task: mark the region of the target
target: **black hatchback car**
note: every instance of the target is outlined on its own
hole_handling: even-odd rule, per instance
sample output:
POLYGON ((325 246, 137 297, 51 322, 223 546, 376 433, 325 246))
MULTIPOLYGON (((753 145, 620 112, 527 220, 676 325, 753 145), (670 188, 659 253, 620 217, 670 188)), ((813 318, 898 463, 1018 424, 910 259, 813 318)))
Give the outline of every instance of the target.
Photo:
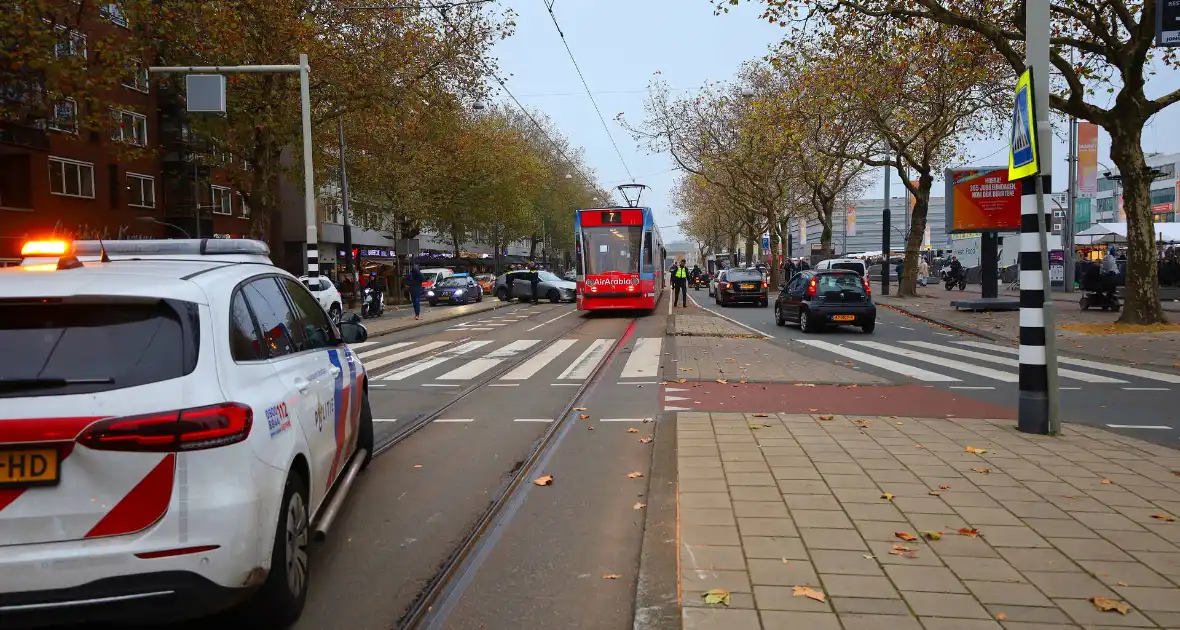
POLYGON ((768 288, 764 277, 758 269, 727 269, 720 272, 715 293, 716 303, 723 306, 741 302, 755 303, 763 307, 768 306, 768 288))
POLYGON ((788 321, 798 322, 803 333, 814 332, 828 325, 839 325, 844 324, 858 326, 866 333, 872 333, 875 328, 876 307, 872 300, 868 279, 853 271, 834 270, 809 270, 798 273, 785 285, 781 285, 774 309, 776 323, 781 326, 788 321))
POLYGON ((467 304, 473 302, 481 302, 483 296, 481 286, 468 274, 457 274, 438 282, 425 293, 430 306, 436 306, 440 303, 457 304, 467 304))

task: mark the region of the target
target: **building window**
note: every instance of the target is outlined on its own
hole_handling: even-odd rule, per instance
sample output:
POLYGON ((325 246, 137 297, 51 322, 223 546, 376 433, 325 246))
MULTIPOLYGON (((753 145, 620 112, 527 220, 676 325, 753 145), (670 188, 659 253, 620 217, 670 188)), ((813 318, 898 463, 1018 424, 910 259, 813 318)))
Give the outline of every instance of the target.
POLYGON ((1115 181, 1110 179, 1104 178, 1099 178, 1097 184, 1098 182, 1098 190, 1104 192, 1113 190, 1115 186, 1115 181))
POLYGON ((212 211, 214 214, 227 215, 232 215, 232 190, 227 187, 213 185, 211 188, 211 197, 212 211))
POLYGON ((149 75, 147 67, 140 60, 134 59, 131 64, 125 68, 126 75, 122 81, 122 86, 141 92, 146 93, 150 93, 149 75))
POLYGON ((112 136, 112 140, 126 142, 138 146, 147 146, 147 120, 146 116, 133 112, 122 110, 114 110, 113 115, 116 122, 116 129, 112 136))
POLYGON ((52 130, 69 133, 77 133, 77 105, 75 100, 71 98, 67 98, 54 105, 53 115, 51 119, 47 121, 47 127, 52 130))
POLYGON ((126 173, 126 187, 128 191, 128 205, 136 207, 149 208, 154 208, 156 204, 155 202, 154 177, 131 173, 126 173))
POLYGON ((58 36, 58 40, 55 46, 55 54, 57 58, 72 56, 76 56, 85 60, 87 56, 87 51, 86 47, 87 41, 86 35, 76 30, 70 29, 64 26, 57 26, 58 36))
POLYGON ((128 23, 120 8, 119 3, 115 2, 108 2, 99 6, 100 15, 116 25, 126 27, 128 23))
POLYGON ((250 210, 248 205, 244 196, 240 192, 238 193, 240 208, 240 218, 248 219, 250 216, 250 210))
POLYGON ((1165 203, 1171 204, 1174 203, 1176 196, 1176 187, 1169 186, 1168 188, 1150 190, 1150 205, 1154 206, 1165 203))
POLYGON ((94 199, 94 179, 93 164, 55 157, 50 157, 49 162, 51 193, 57 195, 94 199))

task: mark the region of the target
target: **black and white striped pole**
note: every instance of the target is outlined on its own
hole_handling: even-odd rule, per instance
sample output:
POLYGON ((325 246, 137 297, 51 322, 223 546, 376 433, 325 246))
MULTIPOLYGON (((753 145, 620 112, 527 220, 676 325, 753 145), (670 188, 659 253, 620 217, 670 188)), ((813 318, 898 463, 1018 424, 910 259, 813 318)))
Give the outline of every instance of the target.
POLYGON ((1052 132, 1049 119, 1048 77, 1049 73, 1050 0, 1028 0, 1026 4, 1026 70, 1018 82, 1013 117, 1008 178, 1021 181, 1020 280, 1019 381, 1018 430, 1038 434, 1060 434, 1054 306, 1050 290, 1048 242, 1049 219, 1045 216, 1045 195, 1051 191, 1052 158, 1052 132), (1042 146, 1038 139, 1048 140, 1042 146))

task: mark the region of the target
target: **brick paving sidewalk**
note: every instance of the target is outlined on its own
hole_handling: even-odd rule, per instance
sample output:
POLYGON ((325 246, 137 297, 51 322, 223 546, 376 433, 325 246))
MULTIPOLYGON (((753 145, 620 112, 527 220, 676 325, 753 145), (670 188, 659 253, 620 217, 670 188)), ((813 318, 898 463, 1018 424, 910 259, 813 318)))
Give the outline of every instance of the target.
POLYGON ((676 418, 682 619, 684 629, 934 630, 1180 627, 1180 523, 1152 516, 1180 516, 1180 452, 1089 427, 1068 425, 1064 437, 1032 436, 1016 432, 1009 421, 872 417, 836 416, 826 421, 817 415, 710 413, 679 413, 676 418), (1130 605, 1126 613, 1097 611, 1092 597, 1105 597, 1130 605), (713 588, 728 591, 728 606, 704 603, 704 594, 713 588), (823 601, 796 595, 797 586, 823 592, 823 601), (920 537, 911 543, 898 538, 898 531, 920 537), (922 538, 922 531, 942 532, 938 540, 922 538), (960 529, 978 529, 978 536, 958 534, 960 529), (967 446, 987 450, 982 455, 966 452, 967 446))

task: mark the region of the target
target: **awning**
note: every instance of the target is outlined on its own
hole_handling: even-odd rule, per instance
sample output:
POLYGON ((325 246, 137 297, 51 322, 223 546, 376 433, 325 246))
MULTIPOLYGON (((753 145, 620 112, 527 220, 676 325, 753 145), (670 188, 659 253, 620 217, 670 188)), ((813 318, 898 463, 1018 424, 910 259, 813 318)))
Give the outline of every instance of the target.
MULTIPOLYGON (((1086 230, 1078 233, 1075 238, 1078 245, 1113 244, 1126 243, 1127 223, 1099 223, 1086 230)), ((1158 241, 1162 243, 1175 243, 1180 242, 1180 223, 1154 223, 1152 229, 1158 241)))

